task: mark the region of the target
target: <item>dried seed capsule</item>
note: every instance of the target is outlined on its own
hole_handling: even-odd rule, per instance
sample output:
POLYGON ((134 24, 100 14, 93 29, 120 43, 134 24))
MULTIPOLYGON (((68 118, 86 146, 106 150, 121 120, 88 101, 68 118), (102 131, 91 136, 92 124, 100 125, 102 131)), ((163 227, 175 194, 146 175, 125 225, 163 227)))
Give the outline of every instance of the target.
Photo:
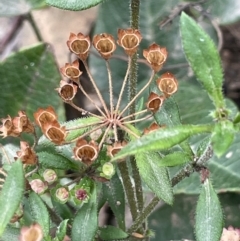
POLYGON ((57 90, 60 97, 65 101, 69 101, 73 100, 73 99, 75 96, 77 92, 78 88, 77 86, 72 83, 74 82, 62 80, 60 82, 60 87, 55 89, 57 90))
POLYGON ((23 227, 21 228, 19 240, 22 241, 28 241, 32 240, 37 241, 41 241, 43 238, 43 232, 41 226, 38 224, 36 223, 34 224, 29 227, 23 227))
POLYGON ((67 63, 66 62, 65 67, 60 68, 61 73, 68 78, 76 82, 77 83, 79 83, 79 77, 80 77, 82 73, 79 69, 79 64, 78 60, 76 60, 72 63, 67 63))
POLYGON ((96 49, 101 55, 105 60, 108 60, 116 49, 116 46, 115 41, 112 35, 106 33, 102 33, 102 34, 95 35, 93 39, 93 44, 96 49))
POLYGON ((178 88, 178 82, 174 75, 168 72, 166 73, 164 73, 161 77, 157 79, 157 85, 160 91, 164 93, 165 97, 169 97, 170 96, 176 92, 178 88))
POLYGON ((23 141, 21 141, 20 144, 21 150, 19 151, 17 151, 17 157, 21 160, 23 164, 33 165, 37 164, 38 160, 37 156, 33 149, 31 148, 27 142, 23 141))
POLYGON ((142 37, 140 32, 138 29, 134 29, 128 28, 130 29, 119 29, 118 32, 118 39, 117 43, 123 48, 127 55, 131 56, 136 53, 139 45, 142 39, 142 37))
POLYGON ((70 33, 69 39, 67 42, 67 46, 69 47, 70 51, 74 53, 83 61, 84 61, 87 59, 91 45, 90 39, 89 36, 86 36, 81 33, 78 33, 77 35, 73 33, 70 33))
POLYGON ((165 96, 160 96, 157 94, 153 92, 151 92, 148 98, 147 104, 147 108, 153 112, 153 113, 157 112, 162 105, 165 98, 163 97, 165 96))
POLYGON ((152 43, 154 44, 150 45, 148 49, 143 50, 143 55, 151 66, 154 71, 156 72, 160 71, 160 70, 165 62, 167 58, 168 53, 167 52, 166 48, 162 48, 158 45, 156 43, 152 43))

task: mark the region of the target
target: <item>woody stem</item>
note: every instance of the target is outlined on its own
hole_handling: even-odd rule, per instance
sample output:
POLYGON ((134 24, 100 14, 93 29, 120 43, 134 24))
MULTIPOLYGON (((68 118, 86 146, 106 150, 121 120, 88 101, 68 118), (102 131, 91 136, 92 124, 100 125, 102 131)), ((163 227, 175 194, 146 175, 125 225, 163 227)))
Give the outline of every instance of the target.
POLYGON ((127 69, 122 85, 121 90, 119 94, 118 101, 116 107, 116 111, 115 109, 116 114, 117 114, 121 101, 122 97, 127 81, 128 78, 131 65, 131 59, 132 58, 128 57, 128 65, 127 69))
MULTIPOLYGON (((151 83, 154 77, 155 73, 153 70, 151 76, 149 80, 146 84, 134 97, 122 111, 119 115, 121 116, 132 104, 145 90, 151 83)), ((129 113, 132 114, 134 113, 129 113)))
POLYGON ((96 84, 90 71, 88 67, 88 65, 86 61, 83 61, 84 66, 86 70, 90 80, 94 88, 101 103, 105 111, 107 116, 109 117, 107 118, 111 117, 109 115, 109 112, 105 102, 101 94, 99 89, 96 84))

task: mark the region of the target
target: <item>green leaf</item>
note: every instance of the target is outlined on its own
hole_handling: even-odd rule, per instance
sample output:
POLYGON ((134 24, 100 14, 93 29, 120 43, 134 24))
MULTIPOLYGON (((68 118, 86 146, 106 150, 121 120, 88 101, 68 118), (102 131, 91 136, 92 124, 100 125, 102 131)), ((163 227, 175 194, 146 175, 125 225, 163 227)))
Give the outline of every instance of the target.
POLYGON ((24 188, 24 176, 22 162, 18 160, 12 164, 12 166, 9 172, 8 173, 0 193, 0 211, 1 215, 0 222, 0 236, 3 234, 4 230, 11 219, 15 212, 18 208, 23 196, 24 188))
POLYGON ((62 9, 74 11, 78 11, 88 9, 101 3, 104 0, 70 0, 72 1, 66 0, 46 0, 46 3, 54 7, 56 7, 62 9))
POLYGON ((63 240, 66 234, 67 228, 68 218, 67 220, 63 220, 58 227, 56 233, 57 238, 61 241, 63 240))
POLYGON ((118 225, 121 229, 125 230, 125 196, 124 191, 121 180, 119 178, 117 173, 115 173, 115 174, 110 180, 108 183, 103 183, 103 194, 104 198, 108 201, 108 203, 116 218, 118 225))
POLYGON ((203 186, 197 203, 196 214, 196 224, 195 229, 197 241, 219 241, 222 233, 223 223, 223 216, 221 206, 218 197, 209 180, 210 179, 206 179, 206 180, 203 184, 203 186))
POLYGON ((178 152, 171 153, 165 156, 160 160, 158 164, 159 166, 168 167, 180 165, 184 164, 192 160, 192 158, 189 154, 182 152, 178 151, 178 152))
POLYGON ((72 169, 78 169, 78 165, 71 161, 65 157, 59 154, 47 152, 40 152, 36 153, 38 154, 39 163, 45 167, 48 168, 53 168, 65 170, 72 169))
POLYGON ((48 211, 43 201, 42 200, 36 193, 32 192, 29 196, 28 200, 31 212, 31 215, 34 221, 38 223, 41 227, 43 231, 45 237, 49 235, 50 224, 50 220, 48 211))
POLYGON ((128 237, 128 234, 124 232, 124 231, 119 228, 112 226, 109 225, 105 227, 100 227, 99 230, 99 237, 104 240, 109 240, 124 239, 128 237))
POLYGON ((97 208, 97 203, 96 196, 97 198, 96 192, 96 188, 95 186, 93 192, 91 195, 90 200, 81 207, 78 211, 75 218, 74 218, 72 226, 72 241, 80 241, 93 240, 94 237, 96 233, 98 225, 97 208))
POLYGON ((212 141, 214 153, 219 157, 223 155, 228 149, 232 143, 234 139, 234 134, 235 132, 234 127, 232 122, 228 121, 222 121, 216 125, 213 131, 211 141, 212 141))
POLYGON ((135 156, 140 175, 143 180, 151 190, 155 193, 157 197, 161 199, 167 203, 171 205, 173 204, 173 192, 171 182, 169 178, 168 169, 159 165, 160 159, 160 157, 158 153, 154 152, 146 152, 144 153, 137 153, 135 156))
POLYGON ((51 47, 45 44, 41 43, 27 49, 23 49, 20 51, 11 55, 0 64, 0 69, 1 83, 2 87, 0 93, 0 116, 3 117, 8 115, 15 116, 19 110, 24 109, 29 117, 32 118, 33 113, 40 107, 46 107, 50 105, 54 107, 58 111, 63 108, 62 101, 54 90, 58 85, 60 77, 58 67, 56 64, 51 47), (14 93, 14 101, 11 100, 9 93, 14 93))
POLYGON ((195 125, 181 125, 183 126, 178 126, 170 128, 165 128, 157 130, 146 135, 138 139, 134 140, 130 142, 118 153, 114 156, 112 160, 116 160, 122 158, 126 156, 148 151, 158 151, 168 149, 174 146, 175 145, 180 143, 185 140, 189 137, 193 135, 211 131, 212 126, 203 125, 199 126, 195 125))
POLYGON ((20 229, 18 228, 13 227, 9 225, 9 226, 6 227, 4 232, 1 237, 1 241, 19 241, 20 229))
POLYGON ((30 11, 34 9, 38 9, 46 6, 45 1, 43 0, 10 0, 12 1, 5 0, 1 0, 0 3, 0 16, 3 17, 7 17, 21 15, 29 13, 30 11))
POLYGON ((224 100, 222 92, 223 76, 222 69, 218 52, 213 42, 209 36, 201 29, 197 23, 184 13, 182 13, 180 23, 182 38, 182 42, 185 54, 189 63, 193 70, 195 75, 202 84, 209 95, 213 101, 216 107, 220 108, 224 107, 224 100))

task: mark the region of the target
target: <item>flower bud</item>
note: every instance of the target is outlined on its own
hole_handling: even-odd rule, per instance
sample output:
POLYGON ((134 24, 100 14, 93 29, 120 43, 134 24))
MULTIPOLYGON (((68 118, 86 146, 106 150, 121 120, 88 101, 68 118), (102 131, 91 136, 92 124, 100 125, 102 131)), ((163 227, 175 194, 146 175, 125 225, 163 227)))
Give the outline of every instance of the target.
POLYGON ((230 226, 230 227, 227 228, 229 229, 223 228, 223 230, 222 235, 220 241, 239 241, 240 239, 240 229, 234 229, 234 228, 230 226))
POLYGON ((170 96, 176 92, 178 88, 178 82, 174 75, 168 72, 165 72, 161 77, 157 79, 157 85, 160 91, 164 93, 165 97, 169 97, 170 96))
POLYGON ((163 97, 165 96, 160 96, 153 92, 151 92, 148 98, 147 104, 147 108, 153 112, 153 113, 157 112, 162 105, 165 98, 163 97))
POLYGON ((78 33, 77 35, 73 33, 70 33, 69 39, 67 42, 67 46, 69 47, 70 51, 74 53, 83 61, 84 61, 87 59, 89 52, 91 44, 89 36, 85 36, 81 33, 78 33))
POLYGON ((43 172, 43 176, 44 180, 50 184, 54 183, 57 179, 57 175, 55 171, 51 169, 47 169, 43 172))
POLYGON ((85 200, 89 199, 87 191, 83 189, 76 189, 75 191, 75 195, 76 199, 78 199, 80 201, 87 201, 85 200))
POLYGON ((156 43, 152 43, 154 44, 150 45, 148 49, 143 50, 143 55, 151 66, 154 71, 156 72, 160 71, 160 70, 165 62, 168 54, 166 48, 162 48, 158 45, 156 43))
POLYGON ((43 233, 42 229, 40 225, 36 223, 37 224, 34 224, 29 227, 22 227, 20 233, 20 241, 42 241, 43 237, 43 233))
POLYGON ((61 188, 57 188, 55 194, 56 199, 61 203, 63 204, 67 202, 69 199, 69 191, 64 187, 59 187, 61 188))
POLYGON ((93 141, 90 141, 89 143, 84 139, 78 139, 77 143, 76 141, 76 146, 73 150, 75 159, 78 160, 82 161, 85 164, 89 166, 95 161, 98 156, 99 149, 97 143, 93 141))
POLYGON ((44 182, 40 179, 34 179, 29 182, 29 183, 33 191, 38 194, 43 194, 48 187, 46 183, 47 182, 44 182))
POLYGON ((142 37, 140 31, 136 29, 132 29, 131 28, 127 29, 119 29, 118 32, 118 39, 117 43, 123 48, 126 54, 130 56, 134 55, 137 51, 139 45, 142 39, 142 37))
POLYGON ((27 142, 23 141, 22 142, 21 140, 20 145, 21 150, 19 151, 17 151, 17 157, 21 160, 23 164, 33 165, 37 164, 38 160, 37 156, 33 149, 31 148, 27 142))
POLYGON ((102 33, 102 34, 95 35, 93 39, 93 44, 96 49, 105 60, 108 60, 111 56, 115 50, 116 48, 115 40, 114 39, 112 35, 106 33, 102 33))
POLYGON ((79 77, 80 77, 82 73, 79 69, 79 64, 78 60, 75 60, 74 62, 70 64, 71 63, 67 63, 66 62, 65 67, 60 68, 61 73, 65 76, 73 81, 76 81, 74 82, 79 83, 79 77))
POLYGON ((65 101, 71 101, 75 96, 77 92, 78 88, 78 87, 71 82, 65 81, 66 80, 61 80, 60 83, 60 87, 55 89, 57 90, 60 97, 65 101))
POLYGON ((115 170, 114 165, 110 162, 105 163, 102 167, 102 171, 101 176, 108 178, 106 179, 111 179, 111 177, 115 174, 115 170))

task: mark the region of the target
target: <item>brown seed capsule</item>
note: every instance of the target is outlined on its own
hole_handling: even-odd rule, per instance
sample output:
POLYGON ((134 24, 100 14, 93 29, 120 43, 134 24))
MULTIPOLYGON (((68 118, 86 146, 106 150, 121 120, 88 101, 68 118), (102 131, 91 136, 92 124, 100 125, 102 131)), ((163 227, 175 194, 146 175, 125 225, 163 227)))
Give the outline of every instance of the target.
POLYGON ((95 35, 93 38, 93 44, 96 49, 101 55, 105 60, 108 60, 116 49, 116 46, 115 41, 112 35, 106 33, 102 33, 102 34, 95 35))
POLYGON ((51 141, 56 144, 59 145, 63 144, 65 140, 67 134, 66 129, 64 126, 62 128, 60 125, 57 121, 52 121, 54 122, 49 122, 43 125, 42 127, 42 131, 45 136, 51 141))
POLYGON ((161 126, 154 122, 155 123, 152 123, 149 127, 144 129, 143 134, 147 134, 151 132, 159 129, 167 127, 165 125, 161 125, 161 126))
POLYGON ((74 82, 62 80, 60 82, 60 87, 55 89, 57 90, 60 97, 65 101, 71 101, 75 96, 77 92, 78 88, 77 86, 72 83, 74 82))
POLYGON ((13 118, 13 125, 16 130, 21 133, 23 132, 28 133, 34 133, 35 129, 34 131, 34 127, 33 125, 29 119, 26 115, 27 114, 23 111, 18 111, 18 116, 13 118))
POLYGON ((127 145, 127 142, 125 141, 120 142, 122 141, 120 141, 115 142, 112 146, 108 146, 107 149, 107 155, 111 157, 112 157, 118 153, 123 147, 127 145))
POLYGON ((37 164, 38 160, 37 156, 33 149, 31 148, 27 142, 23 141, 21 141, 20 144, 21 150, 19 151, 17 151, 17 157, 21 160, 23 164, 33 165, 37 164))
POLYGON ((33 241, 31 240, 37 241, 41 241, 43 238, 43 232, 41 226, 38 224, 36 223, 34 224, 29 227, 25 227, 25 226, 21 228, 19 240, 22 241, 33 241))
POLYGON ((128 28, 130 29, 119 29, 118 32, 118 39, 117 43, 123 48, 127 55, 131 56, 136 53, 139 45, 142 39, 142 37, 140 32, 138 29, 134 29, 128 28))
POLYGON ((76 81, 74 82, 79 83, 79 77, 80 77, 82 73, 79 69, 79 64, 78 60, 75 60, 74 62, 70 64, 71 63, 67 63, 66 62, 65 67, 60 68, 61 73, 65 76, 73 81, 76 81))
POLYGON ((70 51, 74 53, 83 61, 84 61, 87 59, 91 45, 90 39, 89 36, 86 36, 81 33, 78 33, 77 35, 73 33, 70 33, 69 39, 67 42, 67 46, 69 47, 70 51))
POLYGON ((160 91, 164 93, 165 97, 167 98, 176 92, 178 88, 178 82, 174 75, 168 72, 166 73, 164 73, 161 77, 157 79, 157 85, 160 91))
POLYGON ((162 105, 165 98, 163 97, 165 96, 160 96, 157 94, 153 92, 151 92, 148 98, 147 104, 146 104, 148 109, 154 113, 157 112, 162 105))
POLYGON ((3 118, 1 119, 2 125, 0 127, 0 132, 3 132, 0 135, 1 136, 4 138, 8 136, 11 136, 16 137, 20 135, 21 133, 22 132, 18 132, 20 131, 14 127, 12 118, 8 115, 8 117, 7 118, 3 118))
POLYGON ((50 107, 45 108, 47 109, 39 108, 34 114, 33 113, 36 124, 42 128, 45 124, 53 122, 57 120, 57 116, 52 106, 48 106, 50 107))
POLYGON ((158 45, 156 43, 152 43, 154 44, 150 45, 148 49, 143 50, 143 55, 151 66, 154 71, 156 72, 160 71, 160 70, 165 62, 167 58, 168 53, 167 52, 166 48, 162 48, 158 45))
POLYGON ((78 160, 82 161, 85 164, 89 166, 95 161, 98 156, 99 149, 97 143, 91 140, 89 143, 84 139, 78 139, 77 143, 76 141, 76 146, 73 150, 75 159, 78 160))

